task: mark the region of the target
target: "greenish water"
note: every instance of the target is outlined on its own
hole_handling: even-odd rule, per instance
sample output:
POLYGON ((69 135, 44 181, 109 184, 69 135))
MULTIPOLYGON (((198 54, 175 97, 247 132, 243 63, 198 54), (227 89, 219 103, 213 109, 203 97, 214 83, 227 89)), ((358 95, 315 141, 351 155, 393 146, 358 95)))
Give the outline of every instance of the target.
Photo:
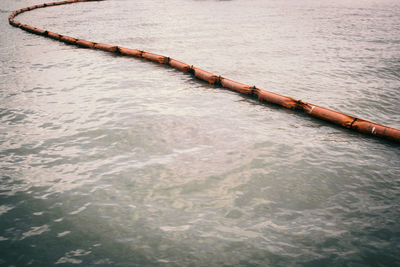
MULTIPOLYGON (((291 111, 262 104, 227 90, 212 87, 178 71, 144 61, 73 47, 24 32, 7 24, 7 17, 11 11, 39 2, 2 0, 0 4, 1 23, 0 60, 0 266, 50 266, 54 265, 115 266, 400 266, 400 149, 398 145, 345 130, 291 111)), ((235 80, 400 129, 400 4, 396 1, 301 1, 160 1, 134 1, 110 0, 36 10, 17 16, 18 21, 66 35, 163 54, 235 80)))

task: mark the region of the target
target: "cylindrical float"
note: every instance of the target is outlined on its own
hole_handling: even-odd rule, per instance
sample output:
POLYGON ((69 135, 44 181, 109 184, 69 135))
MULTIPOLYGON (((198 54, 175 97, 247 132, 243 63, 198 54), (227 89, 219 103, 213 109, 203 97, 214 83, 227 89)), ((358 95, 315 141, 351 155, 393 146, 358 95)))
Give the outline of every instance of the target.
POLYGON ((183 72, 189 72, 191 70, 191 66, 190 65, 174 59, 170 58, 169 61, 169 65, 174 68, 183 72))
POLYGON ((252 94, 253 92, 253 87, 234 81, 231 80, 223 77, 221 77, 220 80, 221 86, 243 94, 252 94))
POLYGON ((118 46, 118 52, 122 55, 136 57, 141 57, 142 53, 142 51, 134 49, 126 48, 118 46))
POLYGON ((119 47, 115 46, 100 43, 96 43, 94 46, 95 49, 101 50, 109 52, 115 52, 113 53, 117 52, 118 48, 119 47))
POLYGON ((148 52, 144 51, 143 50, 141 55, 142 57, 157 63, 164 64, 168 63, 169 58, 164 56, 148 52))
POLYGON ((56 40, 60 40, 61 36, 60 34, 48 31, 47 35, 48 37, 53 39, 56 40))
POLYGON ((219 77, 214 74, 201 69, 196 67, 192 67, 193 72, 195 77, 199 79, 203 80, 213 85, 219 83, 219 77))
POLYGON ((75 44, 80 47, 87 48, 94 48, 95 44, 93 42, 79 39, 80 40, 77 40, 75 44))
POLYGON ((352 129, 365 134, 368 134, 376 136, 397 142, 400 142, 400 130, 382 125, 375 123, 367 121, 361 119, 357 119, 352 125, 352 129))
POLYGON ((297 106, 297 100, 289 97, 284 96, 271 92, 263 90, 258 88, 254 88, 253 90, 254 94, 258 96, 258 100, 267 102, 282 106, 289 109, 295 109, 297 106))
POLYGON ((77 41, 77 39, 72 37, 62 35, 59 40, 65 43, 70 44, 75 44, 77 41))

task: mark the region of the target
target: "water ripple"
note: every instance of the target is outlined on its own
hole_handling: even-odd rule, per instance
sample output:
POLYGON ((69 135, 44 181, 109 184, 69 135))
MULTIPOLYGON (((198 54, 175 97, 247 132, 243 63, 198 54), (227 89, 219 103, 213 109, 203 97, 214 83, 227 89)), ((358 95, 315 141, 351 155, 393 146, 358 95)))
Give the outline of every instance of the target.
MULTIPOLYGON (((396 145, 348 131, 288 110, 261 104, 256 100, 202 82, 189 75, 144 61, 70 46, 28 34, 3 23, 0 27, 6 38, 0 38, 0 95, 0 264, 22 266, 55 264, 145 266, 169 265, 186 266, 234 266, 349 265, 396 266, 400 264, 398 253, 399 229, 400 150, 396 145)), ((308 0, 299 3, 291 1, 206 1, 125 1, 113 0, 39 9, 19 16, 21 22, 68 35, 161 53, 241 82, 400 128, 398 101, 399 63, 399 4, 392 0, 357 3, 342 0, 327 2, 308 0)), ((22 7, 19 2, 5 0, 0 2, 1 16, 6 21, 9 11, 22 7)))

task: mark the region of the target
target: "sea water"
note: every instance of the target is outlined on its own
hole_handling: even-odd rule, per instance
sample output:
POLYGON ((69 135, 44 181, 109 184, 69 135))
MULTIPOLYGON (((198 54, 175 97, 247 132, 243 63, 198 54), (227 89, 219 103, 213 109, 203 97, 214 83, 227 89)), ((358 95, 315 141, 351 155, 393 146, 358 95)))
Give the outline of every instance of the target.
MULTIPOLYGON (((255 99, 207 84, 181 72, 143 60, 75 47, 25 32, 8 24, 7 17, 14 10, 42 2, 2 0, 0 4, 1 23, 0 58, 0 266, 72 266, 395 266, 400 264, 400 148, 397 144, 356 133, 284 108, 260 103, 255 99)), ((87 40, 159 53, 237 81, 400 129, 400 2, 393 0, 278 1, 270 0, 197 1, 193 0, 147 1, 108 0, 37 9, 17 16, 16 20, 47 30, 87 40)))

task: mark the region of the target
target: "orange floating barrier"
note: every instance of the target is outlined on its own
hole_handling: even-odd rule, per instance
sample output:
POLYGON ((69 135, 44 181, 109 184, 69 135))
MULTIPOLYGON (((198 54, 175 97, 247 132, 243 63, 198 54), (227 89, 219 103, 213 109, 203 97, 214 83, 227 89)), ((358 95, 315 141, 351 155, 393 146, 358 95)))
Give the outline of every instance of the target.
POLYGON ((118 52, 121 54, 126 56, 141 57, 142 53, 142 51, 134 49, 127 48, 121 47, 118 46, 118 52))
POLYGON ((101 50, 109 52, 117 52, 118 48, 119 47, 115 46, 100 43, 96 43, 94 46, 95 49, 101 50))
POLYGON ((189 72, 191 70, 191 66, 190 65, 174 59, 170 58, 169 60, 169 64, 170 66, 183 72, 189 72))
POLYGON ((36 28, 34 29, 34 33, 35 33, 39 35, 46 35, 47 33, 48 32, 42 29, 36 28))
POLYGON ((222 87, 227 88, 240 93, 245 94, 252 94, 253 92, 253 87, 234 81, 228 79, 223 77, 220 77, 220 82, 222 87))
POLYGON ((362 133, 371 135, 387 139, 392 141, 399 142, 400 142, 400 130, 382 125, 367 121, 360 119, 356 119, 353 124, 351 129, 355 130, 362 133))
POLYGON ((60 5, 72 3, 68 1, 61 1, 56 4, 60 5))
POLYGON ((308 114, 312 116, 341 126, 350 129, 366 134, 372 135, 387 139, 393 141, 400 142, 400 130, 382 125, 361 119, 342 113, 326 108, 303 102, 299 101, 299 108, 303 110, 308 114))
POLYGON ((95 43, 89 41, 83 40, 77 40, 75 44, 78 46, 86 48, 94 48, 95 44, 95 43))
POLYGON ((257 88, 253 89, 255 95, 257 95, 259 101, 264 101, 270 103, 277 104, 289 109, 295 109, 297 106, 297 100, 294 99, 289 97, 284 96, 257 88))
POLYGON ((215 84, 219 83, 219 77, 214 74, 198 68, 196 67, 192 67, 193 73, 194 71, 194 76, 211 84, 215 84))
POLYGON ((299 101, 298 102, 298 108, 301 109, 311 116, 331 122, 346 128, 351 128, 353 122, 356 118, 330 109, 303 102, 299 101))
POLYGON ((169 58, 164 56, 148 52, 142 51, 142 57, 147 59, 161 64, 165 64, 168 63, 169 59, 169 58))
POLYGON ((75 44, 77 40, 77 39, 72 37, 66 36, 60 36, 60 39, 59 40, 65 43, 70 44, 75 44))
POLYGON ((61 36, 60 34, 48 31, 47 36, 55 40, 60 40, 61 36))
POLYGON ((24 30, 27 30, 27 26, 28 27, 30 26, 25 24, 20 24, 20 28, 24 30))
POLYGON ((222 77, 185 63, 168 57, 140 50, 82 40, 52 32, 47 31, 24 24, 14 20, 14 17, 21 13, 34 9, 43 7, 81 2, 101 1, 103 0, 66 0, 59 2, 51 2, 23 8, 12 12, 9 16, 9 23, 14 26, 35 34, 41 35, 70 44, 74 44, 80 47, 90 48, 117 53, 122 55, 141 58, 142 57, 151 61, 163 64, 167 64, 171 67, 186 73, 191 73, 197 78, 214 85, 218 85, 236 92, 248 95, 253 95, 257 96, 259 101, 275 104, 290 109, 303 111, 307 114, 316 118, 324 120, 358 132, 387 139, 395 142, 400 143, 400 130, 361 119, 326 108, 315 105, 254 87, 244 84, 222 77))

